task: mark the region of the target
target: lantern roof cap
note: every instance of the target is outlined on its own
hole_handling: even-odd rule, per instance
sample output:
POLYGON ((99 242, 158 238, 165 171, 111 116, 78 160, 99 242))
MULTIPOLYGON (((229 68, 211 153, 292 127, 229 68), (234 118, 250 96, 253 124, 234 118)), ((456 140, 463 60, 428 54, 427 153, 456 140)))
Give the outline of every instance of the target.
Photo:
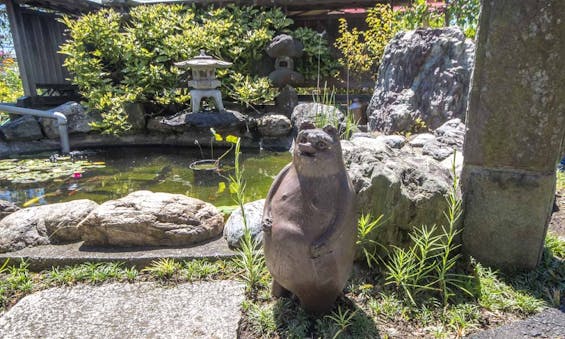
POLYGON ((201 50, 199 55, 192 59, 175 63, 174 65, 181 68, 225 68, 230 67, 233 63, 215 59, 211 56, 205 54, 204 50, 201 50))

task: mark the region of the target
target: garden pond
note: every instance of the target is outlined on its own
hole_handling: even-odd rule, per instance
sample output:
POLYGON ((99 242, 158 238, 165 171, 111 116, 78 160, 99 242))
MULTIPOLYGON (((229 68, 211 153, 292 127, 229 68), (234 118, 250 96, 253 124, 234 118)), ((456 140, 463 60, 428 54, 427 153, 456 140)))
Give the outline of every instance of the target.
MULTIPOLYGON (((197 149, 159 146, 138 148, 126 147, 113 147, 100 150, 82 152, 73 157, 60 157, 47 153, 0 160, 0 199, 11 201, 22 207, 70 201, 80 199, 90 199, 98 203, 119 198, 138 190, 147 190, 158 192, 177 193, 200 199, 218 206, 227 206, 234 205, 230 191, 228 176, 233 174, 233 151, 221 160, 221 171, 195 171, 189 167, 191 163, 210 156, 210 154, 203 154, 197 149)), ((240 160, 243 166, 247 200, 251 201, 264 198, 274 178, 283 167, 292 160, 289 152, 282 153, 262 152, 244 150, 240 160)), ((226 150, 215 150, 216 159, 226 150)))

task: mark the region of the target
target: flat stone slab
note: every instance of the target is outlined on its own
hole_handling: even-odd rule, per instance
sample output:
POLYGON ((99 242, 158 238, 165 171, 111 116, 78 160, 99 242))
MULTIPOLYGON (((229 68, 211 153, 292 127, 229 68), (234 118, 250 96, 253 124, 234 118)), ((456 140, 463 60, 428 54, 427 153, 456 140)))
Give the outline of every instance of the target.
POLYGON ((20 338, 204 338, 236 338, 238 325, 241 316, 240 305, 244 298, 244 284, 232 281, 216 281, 188 284, 181 284, 174 287, 161 286, 156 283, 143 283, 131 284, 117 283, 98 286, 81 285, 72 287, 53 288, 33 294, 24 298, 0 318, 0 332, 3 339, 20 338))
POLYGON ((468 338, 477 339, 495 339, 518 338, 565 338, 565 309, 559 310, 560 309, 549 308, 529 318, 499 327, 470 335, 468 338))
POLYGON ((134 266, 138 268, 146 267, 154 260, 162 258, 171 258, 177 260, 188 260, 204 258, 208 259, 229 258, 235 256, 236 252, 229 249, 226 241, 222 237, 212 241, 195 245, 190 247, 174 248, 104 248, 84 247, 81 242, 63 245, 45 245, 30 247, 17 251, 0 254, 0 263, 3 263, 6 258, 10 258, 10 264, 18 265, 22 258, 28 262, 32 271, 39 271, 56 266, 74 265, 86 262, 124 262, 128 266, 134 266))

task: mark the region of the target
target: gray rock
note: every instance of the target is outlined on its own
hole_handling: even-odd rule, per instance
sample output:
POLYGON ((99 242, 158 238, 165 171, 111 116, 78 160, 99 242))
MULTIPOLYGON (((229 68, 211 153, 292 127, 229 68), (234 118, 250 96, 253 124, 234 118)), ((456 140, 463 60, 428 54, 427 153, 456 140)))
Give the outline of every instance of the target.
POLYGON ((125 110, 128 116, 128 122, 131 126, 131 131, 140 131, 145 129, 146 125, 146 114, 144 106, 142 103, 130 103, 125 106, 125 110))
POLYGON ((270 114, 257 119, 257 126, 259 131, 263 137, 279 137, 288 135, 291 131, 292 128, 290 119, 283 115, 270 114))
POLYGON ((0 200, 0 220, 1 220, 7 216, 19 210, 21 208, 17 207, 14 203, 8 201, 2 200, 0 200))
POLYGON ((433 130, 451 118, 464 118, 474 54, 474 45, 472 41, 466 40, 464 35, 458 28, 449 27, 440 29, 420 29, 413 31, 397 33, 386 48, 378 74, 375 90, 367 111, 370 129, 388 133, 410 130, 418 117, 422 120, 433 130))
POLYGON ((329 121, 330 124, 335 126, 342 123, 346 117, 337 107, 318 103, 304 103, 296 106, 293 111, 291 117, 291 121, 294 127, 294 128, 298 128, 304 121, 310 121, 315 123, 319 120, 329 121))
MULTIPOLYGON (((64 114, 67 118, 67 129, 69 134, 84 133, 89 133, 92 129, 89 124, 95 120, 89 116, 83 106, 78 103, 71 101, 57 107, 49 110, 51 112, 58 112, 64 114)), ((56 119, 40 118, 39 121, 43 130, 43 131, 48 138, 59 138, 58 124, 56 119)))
POLYGON ((291 86, 285 85, 281 90, 277 97, 275 98, 276 110, 279 114, 282 114, 290 118, 293 110, 298 104, 298 95, 296 89, 291 86))
POLYGON ((454 150, 461 152, 463 147, 465 132, 465 125, 457 118, 448 121, 434 131, 435 138, 425 143, 422 150, 423 154, 432 156, 435 160, 441 161, 450 156, 454 150))
POLYGON ((406 138, 400 135, 380 135, 382 136, 377 136, 376 139, 384 141, 389 147, 397 149, 401 149, 405 144, 406 142, 406 138))
POLYGON ((148 191, 136 191, 120 199, 105 202, 99 206, 83 221, 79 225, 86 246, 114 246, 121 247, 144 246, 185 246, 212 239, 220 234, 223 228, 223 216, 213 205, 194 198, 187 197, 181 194, 155 193, 148 191))
POLYGON ((39 122, 32 116, 27 115, 25 116, 21 116, 10 121, 0 127, 0 138, 1 138, 7 141, 21 141, 36 140, 44 138, 39 122))
MULTIPOLYGON (((260 242, 261 244, 263 236, 261 225, 265 199, 261 199, 244 205, 245 214, 248 228, 250 229, 252 237, 260 242)), ((237 208, 229 217, 224 228, 223 235, 231 249, 235 249, 240 248, 240 243, 244 233, 244 226, 240 208, 237 208)))
POLYGON ((348 141, 342 141, 344 159, 357 196, 357 207, 359 213, 371 213, 373 217, 384 215, 384 225, 374 237, 384 245, 391 244, 399 246, 407 245, 409 239, 407 235, 413 228, 423 225, 440 225, 445 224, 445 218, 443 214, 447 206, 445 198, 452 183, 452 178, 448 169, 429 157, 415 154, 402 149, 398 150, 390 148, 382 139, 366 138, 361 137, 348 141))
POLYGON ((426 143, 430 142, 435 139, 435 135, 431 133, 420 133, 422 134, 417 134, 412 136, 409 141, 408 144, 413 147, 423 147, 426 143))
POLYGON ((273 58, 284 56, 292 57, 300 57, 302 54, 304 46, 301 42, 295 39, 291 36, 286 34, 281 34, 274 37, 267 47, 266 51, 269 56, 273 58))
POLYGON ((190 130, 192 128, 209 130, 209 128, 226 129, 237 129, 245 127, 246 123, 246 119, 245 116, 238 112, 234 111, 223 111, 221 112, 215 111, 210 112, 186 113, 181 113, 169 118, 161 120, 161 123, 178 131, 190 130))
POLYGON ((143 338, 237 338, 238 321, 241 317, 240 304, 244 299, 244 285, 233 281, 213 281, 165 286, 155 283, 142 283, 132 284, 116 283, 99 286, 82 285, 53 288, 35 293, 24 298, 0 318, 0 332, 5 339, 22 338, 143 338))
POLYGON ((80 241, 81 237, 80 230, 77 228, 78 224, 86 218, 90 212, 96 208, 98 204, 90 200, 84 199, 67 202, 33 207, 22 209, 9 215, 0 221, 0 252, 14 251, 31 246, 80 241))
POLYGON ((290 135, 282 137, 277 137, 273 138, 267 137, 262 138, 260 142, 260 149, 263 150, 277 152, 285 152, 291 149, 293 142, 293 137, 290 135))

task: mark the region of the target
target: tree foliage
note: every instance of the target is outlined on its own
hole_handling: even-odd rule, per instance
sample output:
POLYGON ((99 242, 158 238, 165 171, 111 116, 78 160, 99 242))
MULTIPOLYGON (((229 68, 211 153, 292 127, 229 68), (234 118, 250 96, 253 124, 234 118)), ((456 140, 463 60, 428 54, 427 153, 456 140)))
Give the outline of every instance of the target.
POLYGON ((480 6, 479 0, 451 0, 447 9, 440 10, 430 7, 425 0, 415 0, 410 7, 395 10, 389 5, 378 4, 367 11, 367 30, 360 30, 355 27, 349 27, 347 20, 340 18, 339 30, 340 34, 336 40, 335 46, 341 53, 340 63, 354 73, 370 72, 375 75, 386 46, 398 31, 411 30, 422 27, 438 28, 446 26, 444 10, 447 10, 450 20, 450 24, 459 26, 464 32, 468 38, 474 38, 476 31, 480 6))

